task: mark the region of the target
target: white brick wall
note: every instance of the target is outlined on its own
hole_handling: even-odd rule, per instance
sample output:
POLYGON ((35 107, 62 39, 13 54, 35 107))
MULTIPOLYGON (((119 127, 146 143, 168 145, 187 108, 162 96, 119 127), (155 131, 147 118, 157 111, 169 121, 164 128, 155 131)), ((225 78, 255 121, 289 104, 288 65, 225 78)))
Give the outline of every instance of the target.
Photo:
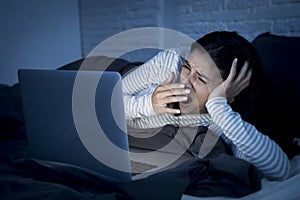
POLYGON ((188 35, 194 39, 196 39, 209 32, 219 30, 225 30, 236 31, 251 41, 259 34, 263 32, 269 32, 280 35, 293 36, 300 36, 300 0, 203 0, 198 1, 194 0, 159 0, 156 1, 150 0, 80 0, 81 33, 83 54, 86 55, 97 45, 102 41, 113 35, 126 30, 139 27, 150 26, 155 26, 171 28, 188 35))

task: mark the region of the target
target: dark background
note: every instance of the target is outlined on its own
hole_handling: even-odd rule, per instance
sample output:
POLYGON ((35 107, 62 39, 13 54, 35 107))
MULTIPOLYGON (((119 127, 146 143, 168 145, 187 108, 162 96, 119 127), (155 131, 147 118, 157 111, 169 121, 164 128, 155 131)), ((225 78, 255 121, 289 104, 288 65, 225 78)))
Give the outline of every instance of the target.
MULTIPOLYGON (((17 68, 49 68, 53 69, 89 54, 90 51, 100 43, 110 37, 121 32, 134 28, 149 26, 170 28, 196 39, 209 32, 219 30, 232 30, 236 31, 251 41, 259 34, 263 32, 268 32, 279 35, 292 36, 300 36, 300 0, 255 0, 251 1, 245 0, 162 0, 158 1, 146 0, 53 0, 49 1, 29 0, 0 0, 0 58, 1 62, 0 69, 0 83, 10 85, 17 82, 17 68)), ((143 61, 147 60, 152 54, 133 54, 127 59, 143 61)))

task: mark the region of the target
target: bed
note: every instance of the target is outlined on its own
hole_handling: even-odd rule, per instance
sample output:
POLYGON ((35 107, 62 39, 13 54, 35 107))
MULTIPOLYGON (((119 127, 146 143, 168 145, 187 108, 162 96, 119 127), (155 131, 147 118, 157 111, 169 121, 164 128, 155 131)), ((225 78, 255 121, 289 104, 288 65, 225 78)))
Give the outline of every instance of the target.
MULTIPOLYGON (((233 159, 232 162, 237 162, 242 167, 246 167, 246 182, 251 181, 250 185, 245 186, 241 184, 227 186, 234 182, 231 176, 225 176, 221 164, 223 160, 232 159, 223 155, 214 160, 193 160, 182 163, 179 168, 169 169, 156 175, 129 183, 122 183, 100 174, 96 174, 80 167, 58 163, 39 160, 31 158, 26 137, 26 133, 22 111, 22 105, 18 83, 11 86, 0 84, 0 199, 7 199, 129 199, 168 199, 201 200, 239 199, 289 199, 293 200, 300 199, 300 147, 299 143, 300 133, 299 121, 300 103, 300 95, 298 87, 298 76, 300 72, 300 65, 296 49, 300 47, 299 37, 287 37, 271 35, 267 32, 258 36, 253 42, 262 59, 274 97, 272 104, 277 112, 278 116, 289 116, 289 118, 278 118, 279 121, 274 123, 281 134, 277 135, 270 135, 282 148, 289 156, 292 168, 292 173, 290 178, 284 181, 269 181, 264 179, 249 165, 233 159), (207 179, 192 179, 187 176, 192 173, 200 175, 214 168, 219 170, 213 172, 220 173, 218 179, 209 179, 210 187, 206 187, 207 179), (236 189, 235 193, 229 192, 231 188, 236 189), (193 186, 198 184, 198 188, 193 186)), ((124 74, 129 70, 139 66, 139 62, 133 63, 120 59, 114 60, 109 69, 124 74)), ((82 59, 57 68, 59 70, 78 70, 83 60, 82 59)), ((102 57, 89 60, 91 66, 96 66, 98 62, 110 62, 112 58, 102 57)), ((234 175, 237 170, 229 171, 234 175)), ((206 178, 212 176, 207 174, 206 178)))
MULTIPOLYGON (((277 181, 269 181, 265 179, 262 180, 262 188, 261 190, 251 194, 245 196, 238 199, 245 200, 256 200, 260 199, 285 200, 296 200, 300 199, 300 194, 299 190, 300 184, 300 155, 299 155, 290 160, 291 164, 292 174, 290 178, 286 180, 281 182, 277 181)), ((237 198, 223 197, 198 197, 187 195, 183 195, 182 200, 232 200, 237 198)))

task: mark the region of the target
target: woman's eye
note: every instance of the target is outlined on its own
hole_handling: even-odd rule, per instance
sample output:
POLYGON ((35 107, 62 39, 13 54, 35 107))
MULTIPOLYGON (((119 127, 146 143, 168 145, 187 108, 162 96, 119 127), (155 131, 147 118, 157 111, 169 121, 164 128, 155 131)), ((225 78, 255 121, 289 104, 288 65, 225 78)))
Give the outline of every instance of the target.
MULTIPOLYGON (((191 67, 187 64, 183 64, 182 66, 188 70, 191 71, 191 67)), ((205 82, 202 77, 200 75, 196 77, 203 83, 206 84, 206 80, 205 82)))
POLYGON ((190 71, 191 70, 190 66, 186 65, 188 64, 183 64, 183 67, 189 70, 190 71))
POLYGON ((205 84, 207 83, 200 77, 198 77, 199 80, 205 84))

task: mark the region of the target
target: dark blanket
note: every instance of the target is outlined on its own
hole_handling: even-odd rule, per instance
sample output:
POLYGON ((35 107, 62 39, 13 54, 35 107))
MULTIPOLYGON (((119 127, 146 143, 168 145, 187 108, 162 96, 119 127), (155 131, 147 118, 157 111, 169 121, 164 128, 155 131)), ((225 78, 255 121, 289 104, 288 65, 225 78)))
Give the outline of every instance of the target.
POLYGON ((261 186, 260 184, 261 176, 254 167, 246 162, 225 154, 223 154, 213 159, 191 159, 176 167, 150 176, 146 178, 129 182, 120 182, 102 174, 92 172, 88 170, 67 164, 42 161, 28 158, 24 158, 1 155, 0 174, 0 193, 1 199, 150 199, 180 199, 183 193, 198 196, 215 196, 219 195, 226 196, 240 197, 259 190, 261 186))
MULTIPOLYGON (((180 199, 183 194, 188 194, 198 196, 221 196, 240 197, 261 189, 261 175, 255 167, 244 161, 233 157, 220 151, 220 145, 216 145, 217 150, 211 152, 218 152, 211 158, 191 158, 174 167, 150 176, 146 178, 129 182, 121 182, 105 175, 97 173, 72 165, 61 163, 37 160, 31 158, 26 139, 8 139, 0 141, 0 195, 1 199, 180 199)), ((166 134, 173 134, 174 127, 168 125, 158 137, 167 137, 166 134)))

